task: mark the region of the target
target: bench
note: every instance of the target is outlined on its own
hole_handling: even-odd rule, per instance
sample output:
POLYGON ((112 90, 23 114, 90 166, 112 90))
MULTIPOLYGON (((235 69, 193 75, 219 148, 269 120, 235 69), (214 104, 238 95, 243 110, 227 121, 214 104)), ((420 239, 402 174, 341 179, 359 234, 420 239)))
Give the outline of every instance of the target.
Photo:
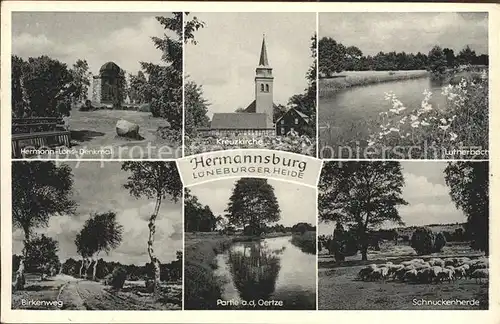
POLYGON ((28 118, 13 118, 11 131, 12 137, 12 157, 18 158, 22 158, 21 149, 21 142, 24 142, 25 146, 30 146, 34 148, 46 147, 54 143, 70 147, 71 143, 70 131, 65 129, 64 120, 62 117, 30 117, 28 118))
POLYGON ((71 147, 70 138, 70 131, 64 130, 57 131, 52 131, 38 132, 26 133, 12 134, 12 157, 17 158, 22 158, 21 149, 21 141, 28 142, 28 145, 34 147, 34 148, 47 147, 51 140, 63 145, 67 147, 71 147))

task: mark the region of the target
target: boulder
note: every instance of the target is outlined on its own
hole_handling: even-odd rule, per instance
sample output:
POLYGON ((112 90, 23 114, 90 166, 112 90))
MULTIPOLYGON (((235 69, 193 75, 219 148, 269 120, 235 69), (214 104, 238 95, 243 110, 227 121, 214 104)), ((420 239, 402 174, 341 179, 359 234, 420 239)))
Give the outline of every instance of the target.
POLYGON ((123 119, 120 119, 116 124, 116 129, 117 135, 125 137, 136 138, 140 137, 139 136, 139 125, 136 124, 123 119))

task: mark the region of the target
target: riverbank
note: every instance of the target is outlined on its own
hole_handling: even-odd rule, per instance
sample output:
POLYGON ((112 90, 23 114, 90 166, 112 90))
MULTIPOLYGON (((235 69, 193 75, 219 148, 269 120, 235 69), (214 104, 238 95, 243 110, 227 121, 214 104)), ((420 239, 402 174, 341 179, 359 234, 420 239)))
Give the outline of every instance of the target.
POLYGON ((407 71, 345 71, 334 75, 330 78, 324 78, 319 80, 319 93, 320 97, 327 96, 340 90, 358 86, 362 86, 379 83, 396 81, 413 79, 427 77, 430 75, 428 71, 424 70, 409 70, 407 71))
POLYGON ((314 231, 306 231, 304 234, 296 233, 295 232, 292 236, 291 243, 296 246, 300 248, 303 252, 311 254, 316 254, 316 232, 314 231))
POLYGON ((222 253, 226 250, 233 244, 239 242, 245 242, 267 238, 286 236, 290 236, 290 233, 271 233, 258 237, 238 235, 222 235, 212 232, 210 233, 185 233, 185 253, 186 259, 184 273, 185 282, 184 309, 227 309, 227 307, 217 306, 217 300, 222 298, 221 283, 219 278, 215 277, 214 270, 217 269, 216 256, 222 253))

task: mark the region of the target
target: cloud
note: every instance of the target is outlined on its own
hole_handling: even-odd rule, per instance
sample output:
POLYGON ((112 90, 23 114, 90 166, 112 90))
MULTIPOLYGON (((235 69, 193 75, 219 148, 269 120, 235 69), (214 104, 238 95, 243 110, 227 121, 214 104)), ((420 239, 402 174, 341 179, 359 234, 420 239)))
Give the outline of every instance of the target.
MULTIPOLYGON (((129 193, 123 186, 126 181, 128 174, 121 170, 121 162, 106 162, 101 166, 100 162, 85 161, 78 163, 78 167, 72 162, 68 163, 72 169, 74 176, 74 193, 73 198, 78 204, 76 215, 51 216, 47 228, 36 229, 36 233, 45 234, 59 241, 59 256, 62 261, 70 257, 79 259, 74 242, 76 236, 92 213, 98 213, 112 211, 117 213, 117 222, 123 226, 122 242, 119 247, 109 252, 109 256, 102 252, 99 256, 108 261, 118 261, 125 264, 143 264, 150 261, 147 251, 147 243, 149 235, 148 223, 155 206, 155 201, 143 198, 139 199, 132 198, 129 193)), ((174 203, 168 200, 163 200, 156 223, 156 232, 154 240, 154 247, 157 257, 163 262, 169 262, 176 259, 176 251, 182 250, 182 207, 181 202, 174 203)), ((23 245, 23 232, 16 229, 13 233, 13 247, 14 253, 21 253, 23 245)))
MULTIPOLYGON (((161 51, 156 49, 151 39, 152 36, 163 37, 164 30, 157 20, 152 16, 130 21, 129 26, 114 29, 108 25, 95 33, 81 37, 57 37, 60 35, 46 30, 40 33, 36 28, 26 27, 26 31, 22 31, 12 36, 12 53, 25 58, 46 55, 59 60, 71 66, 78 59, 86 59, 89 64, 91 72, 96 74, 104 63, 113 61, 129 73, 136 73, 140 68, 140 61, 161 63, 161 51)), ((77 34, 81 26, 66 26, 68 35, 77 34)), ((58 20, 59 15, 53 18, 58 20)))
MULTIPOLYGON (((268 179, 268 183, 273 186, 281 212, 281 220, 277 222, 286 226, 291 226, 299 222, 306 222, 316 226, 316 191, 308 187, 282 181, 272 179, 268 179)), ((209 206, 214 214, 225 214, 224 211, 227 207, 232 191, 234 184, 238 179, 225 179, 210 182, 190 187, 191 193, 196 196, 201 204, 209 206)))
MULTIPOLYGON (((467 221, 464 213, 456 208, 449 195, 449 189, 445 184, 443 171, 447 163, 430 161, 407 161, 401 162, 405 184, 402 191, 402 196, 409 204, 397 208, 402 219, 406 226, 420 226, 438 223, 443 224, 461 222, 467 221)), ((332 234, 336 224, 332 222, 326 223, 321 222, 319 226, 319 235, 328 235, 332 234)), ((391 223, 384 226, 388 227, 392 227, 396 225, 391 223)))
POLYGON ((310 38, 316 30, 315 14, 311 13, 194 13, 198 18, 206 23, 206 27, 199 30, 195 33, 196 45, 187 44, 185 50, 185 66, 186 72, 192 80, 203 86, 205 98, 212 104, 209 108, 209 117, 215 112, 233 112, 240 107, 245 108, 254 98, 254 85, 255 69, 258 64, 263 33, 265 33, 267 51, 270 65, 273 69, 274 81, 274 101, 278 104, 285 104, 292 95, 302 93, 307 85, 305 76, 312 61, 310 49, 310 38))
POLYGON ((488 19, 486 13, 431 12, 407 13, 320 13, 319 18, 319 37, 331 37, 347 46, 356 46, 362 50, 364 54, 374 55, 379 52, 399 51, 428 53, 434 45, 451 48, 457 53, 468 44, 476 50, 477 54, 488 54, 488 19))

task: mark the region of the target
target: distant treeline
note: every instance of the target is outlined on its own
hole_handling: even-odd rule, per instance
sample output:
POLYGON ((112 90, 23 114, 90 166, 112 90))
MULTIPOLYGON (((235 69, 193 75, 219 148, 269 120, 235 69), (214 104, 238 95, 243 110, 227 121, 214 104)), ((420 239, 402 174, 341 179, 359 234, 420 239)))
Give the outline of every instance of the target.
MULTIPOLYGON (((335 73, 346 71, 374 71, 415 70, 427 70, 429 67, 429 55, 424 53, 419 52, 415 54, 411 53, 393 51, 388 53, 380 52, 373 56, 364 54, 357 46, 346 46, 329 37, 323 37, 319 42, 319 73, 323 76, 329 77, 335 73)), ((446 64, 448 68, 454 68, 463 65, 488 65, 489 57, 485 54, 478 55, 468 45, 455 56, 453 49, 445 48, 442 50, 446 59, 446 64)))
MULTIPOLYGON (((126 270, 127 276, 126 280, 133 280, 131 281, 153 279, 154 267, 150 262, 141 266, 135 265, 123 264, 119 262, 111 261, 109 262, 102 259, 97 259, 96 278, 99 279, 103 279, 107 276, 113 273, 114 270, 120 267, 126 270)), ((82 267, 82 260, 76 260, 72 258, 68 258, 62 265, 62 269, 58 268, 55 270, 58 272, 76 277, 80 277, 80 268, 82 271, 82 277, 92 278, 93 269, 95 262, 85 264, 83 268, 82 267)), ((180 280, 182 277, 182 251, 177 251, 177 259, 169 263, 160 263, 160 281, 171 281, 180 280)), ((20 255, 13 255, 12 270, 16 272, 20 263, 20 255)), ((41 269, 37 269, 36 267, 26 268, 26 271, 36 273, 41 272, 41 269)))

